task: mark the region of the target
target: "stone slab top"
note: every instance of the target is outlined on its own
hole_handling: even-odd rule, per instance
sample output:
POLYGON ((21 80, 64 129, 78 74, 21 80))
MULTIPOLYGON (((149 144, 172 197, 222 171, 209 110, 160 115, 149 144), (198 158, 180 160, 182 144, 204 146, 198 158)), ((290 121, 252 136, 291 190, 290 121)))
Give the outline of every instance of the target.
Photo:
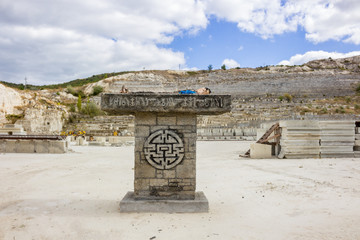
POLYGON ((231 111, 231 95, 192 95, 172 93, 126 93, 122 94, 103 94, 101 98, 101 109, 107 112, 118 114, 133 114, 137 112, 152 112, 175 113, 193 113, 201 115, 210 115, 226 113, 231 111))

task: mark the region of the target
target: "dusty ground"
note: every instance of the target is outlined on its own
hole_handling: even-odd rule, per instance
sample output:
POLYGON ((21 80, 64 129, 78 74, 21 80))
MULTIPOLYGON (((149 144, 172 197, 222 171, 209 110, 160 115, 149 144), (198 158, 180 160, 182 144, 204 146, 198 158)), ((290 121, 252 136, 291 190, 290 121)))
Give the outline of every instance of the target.
POLYGON ((210 203, 210 212, 198 214, 166 214, 160 213, 120 214, 118 204, 127 191, 132 190, 133 174, 133 147, 71 147, 75 152, 62 155, 34 154, 0 154, 0 239, 12 240, 33 239, 84 239, 88 240, 115 239, 244 239, 347 239, 360 239, 360 159, 256 160, 242 159, 237 156, 249 147, 249 142, 198 142, 197 189, 204 192, 210 203))

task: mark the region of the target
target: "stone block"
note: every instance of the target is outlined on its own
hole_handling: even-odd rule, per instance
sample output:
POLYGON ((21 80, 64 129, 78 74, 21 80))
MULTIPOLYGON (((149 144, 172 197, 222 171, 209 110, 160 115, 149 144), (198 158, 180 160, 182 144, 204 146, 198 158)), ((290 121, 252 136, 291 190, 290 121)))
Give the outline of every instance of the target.
POLYGON ((65 153, 67 152, 66 143, 64 140, 60 140, 58 141, 49 141, 49 153, 65 153))
POLYGON ((151 126, 156 125, 156 114, 154 113, 142 112, 140 112, 135 114, 135 125, 147 125, 151 126))
POLYGON ((135 137, 148 137, 150 133, 150 127, 148 126, 137 126, 135 129, 135 137))
POLYGON ((152 113, 156 112, 169 113, 179 113, 210 114, 219 114, 231 111, 231 95, 184 95, 164 93, 132 93, 128 94, 103 94, 101 98, 101 106, 102 110, 113 113, 119 113, 123 114, 144 112, 148 112, 152 113))
POLYGON ((106 141, 106 137, 101 137, 98 136, 94 137, 95 141, 101 143, 105 143, 106 141))
POLYGON ((360 140, 355 140, 354 145, 355 146, 360 146, 360 140))
POLYGON ((319 129, 319 121, 305 120, 285 120, 279 122, 279 126, 282 128, 287 127, 285 128, 298 129, 319 129))
POLYGON ((49 153, 49 141, 47 140, 36 140, 34 141, 35 143, 35 152, 38 153, 49 153))
POLYGON ((235 135, 238 136, 243 136, 243 130, 239 128, 235 128, 234 131, 235 131, 235 135))
POLYGON ((331 141, 321 140, 321 146, 352 146, 354 145, 354 141, 333 141, 335 140, 331 141))
POLYGON ((353 151, 353 147, 355 146, 351 145, 349 146, 321 146, 320 148, 320 152, 323 153, 330 153, 328 152, 334 153, 351 152, 353 151))
POLYGON ((163 186, 167 186, 168 184, 168 179, 161 179, 153 178, 155 179, 150 179, 149 186, 158 186, 162 187, 163 186))
POLYGON ((163 170, 163 177, 169 179, 176 178, 176 171, 174 170, 163 170))
POLYGON ((8 153, 16 153, 16 150, 17 140, 6 140, 5 148, 5 152, 8 153))
POLYGON ((195 114, 181 114, 177 115, 177 123, 175 124, 180 125, 188 125, 192 126, 196 125, 197 118, 195 114))
POLYGON ((134 188, 135 192, 145 191, 149 191, 150 179, 148 179, 142 178, 144 179, 139 179, 135 178, 134 184, 134 188))
POLYGON ((90 142, 89 141, 88 146, 105 146, 105 142, 90 142))
POLYGON ((142 200, 136 199, 133 192, 128 192, 125 196, 120 203, 120 212, 125 212, 129 213, 134 212, 153 212, 176 213, 193 213, 208 212, 209 208, 209 204, 203 192, 196 192, 194 200, 181 200, 183 201, 175 200, 142 200))
POLYGON ((191 160, 184 160, 182 164, 179 164, 176 168, 176 177, 180 179, 187 178, 196 178, 196 166, 195 161, 191 160))
POLYGON ((146 162, 142 162, 138 161, 135 164, 135 179, 142 178, 155 178, 156 176, 156 169, 146 162))
POLYGON ((360 134, 355 134, 355 140, 360 140, 360 134))
POLYGON ((86 141, 85 138, 81 137, 77 137, 76 140, 78 146, 81 146, 86 145, 86 141))
POLYGON ((319 146, 319 140, 293 140, 281 139, 280 141, 280 145, 283 146, 299 146, 297 147, 304 146, 319 146))
POLYGON ((271 158, 272 156, 272 146, 270 145, 255 143, 254 143, 250 145, 250 158, 257 159, 264 159, 271 158))
POLYGON ((35 142, 32 140, 20 140, 16 142, 16 153, 34 153, 35 151, 35 142))
POLYGON ((175 116, 170 117, 168 116, 158 116, 157 119, 157 125, 176 125, 177 119, 175 116))
POLYGON ((6 140, 0 139, 0 153, 5 153, 6 145, 6 140))

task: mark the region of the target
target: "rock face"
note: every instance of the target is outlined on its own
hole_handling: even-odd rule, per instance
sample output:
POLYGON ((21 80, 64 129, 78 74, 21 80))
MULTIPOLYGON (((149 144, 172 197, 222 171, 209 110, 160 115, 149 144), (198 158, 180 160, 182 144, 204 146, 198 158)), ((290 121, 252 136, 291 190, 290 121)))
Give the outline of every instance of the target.
POLYGON ((8 114, 18 114, 18 112, 15 108, 16 106, 20 106, 24 104, 20 94, 15 90, 11 88, 7 87, 3 86, 5 85, 0 84, 0 122, 4 122, 6 121, 6 117, 4 117, 8 114))
POLYGON ((9 122, 6 116, 13 115, 18 115, 20 119, 16 121, 16 124, 20 124, 28 134, 59 134, 67 117, 67 112, 64 107, 49 99, 54 99, 53 96, 46 96, 50 94, 46 92, 43 93, 39 92, 34 93, 30 91, 18 91, 0 84, 0 123, 7 123, 9 122))
POLYGON ((63 112, 56 109, 34 109, 26 109, 24 113, 25 115, 24 119, 17 121, 17 124, 21 124, 26 131, 30 134, 58 134, 62 131, 63 125, 66 119, 65 118, 63 112))

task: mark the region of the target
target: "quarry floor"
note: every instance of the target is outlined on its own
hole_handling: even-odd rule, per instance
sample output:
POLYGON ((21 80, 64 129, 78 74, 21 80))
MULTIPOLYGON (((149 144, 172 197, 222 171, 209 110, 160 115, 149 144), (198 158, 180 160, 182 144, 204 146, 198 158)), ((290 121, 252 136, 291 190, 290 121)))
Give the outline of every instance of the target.
POLYGON ((71 146, 72 152, 65 154, 0 154, 0 239, 8 240, 39 239, 84 239, 88 240, 115 239, 166 239, 272 239, 276 240, 285 239, 360 239, 360 159, 318 159, 294 160, 278 159, 256 160, 240 158, 239 154, 247 150, 251 142, 232 141, 228 142, 197 142, 197 190, 204 192, 209 201, 210 207, 209 213, 176 214, 154 213, 120 213, 118 204, 128 190, 133 190, 133 147, 107 147, 71 146))

